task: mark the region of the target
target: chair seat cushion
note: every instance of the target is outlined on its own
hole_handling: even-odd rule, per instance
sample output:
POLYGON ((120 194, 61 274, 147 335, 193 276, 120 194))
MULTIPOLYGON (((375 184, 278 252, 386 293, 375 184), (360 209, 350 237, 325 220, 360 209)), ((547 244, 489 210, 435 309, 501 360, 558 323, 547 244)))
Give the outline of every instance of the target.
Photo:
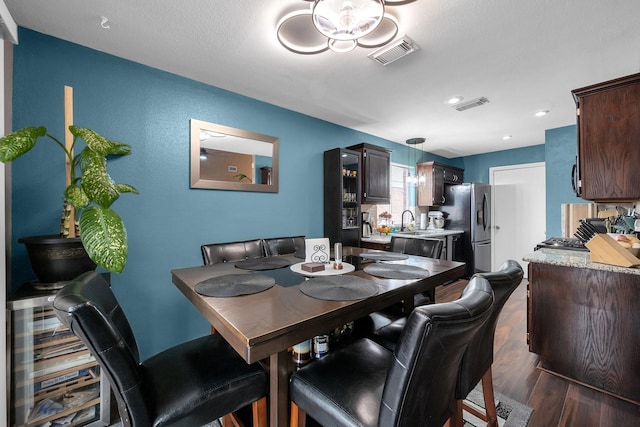
POLYGON ((218 333, 183 343, 159 353, 142 363, 141 367, 145 385, 145 392, 149 397, 150 416, 154 421, 152 426, 192 426, 203 425, 226 414, 248 405, 267 394, 267 376, 258 364, 247 364, 218 333))
POLYGON ((291 399, 304 411, 322 425, 347 426, 377 426, 382 395, 387 373, 392 363, 393 355, 390 351, 368 339, 362 339, 340 350, 314 362, 298 371, 292 376, 290 386, 291 399))

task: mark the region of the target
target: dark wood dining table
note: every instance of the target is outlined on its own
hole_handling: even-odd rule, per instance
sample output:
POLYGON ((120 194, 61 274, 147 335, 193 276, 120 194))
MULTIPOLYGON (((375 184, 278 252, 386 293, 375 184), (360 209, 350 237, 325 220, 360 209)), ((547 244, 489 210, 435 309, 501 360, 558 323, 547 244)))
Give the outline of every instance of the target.
MULTIPOLYGON (((288 422, 289 399, 288 392, 288 382, 292 367, 290 349, 294 345, 318 335, 327 333, 335 328, 400 302, 404 302, 406 311, 412 309, 414 295, 421 292, 432 291, 438 286, 460 278, 465 272, 465 263, 413 256, 401 260, 384 262, 419 267, 429 271, 428 277, 420 279, 389 279, 373 276, 358 268, 366 266, 369 261, 359 257, 362 253, 377 252, 369 249, 346 247, 342 251, 346 262, 352 261, 357 268, 349 274, 372 280, 378 287, 378 294, 359 300, 341 301, 317 299, 307 295, 300 290, 301 279, 288 281, 298 275, 288 268, 276 271, 276 285, 264 291, 249 295, 221 298, 201 295, 195 289, 197 284, 210 278, 244 272, 231 263, 225 263, 172 270, 172 282, 203 315, 231 346, 249 363, 261 361, 269 373, 269 412, 270 426, 286 426, 288 422)), ((302 260, 291 255, 283 255, 292 265, 302 260)))

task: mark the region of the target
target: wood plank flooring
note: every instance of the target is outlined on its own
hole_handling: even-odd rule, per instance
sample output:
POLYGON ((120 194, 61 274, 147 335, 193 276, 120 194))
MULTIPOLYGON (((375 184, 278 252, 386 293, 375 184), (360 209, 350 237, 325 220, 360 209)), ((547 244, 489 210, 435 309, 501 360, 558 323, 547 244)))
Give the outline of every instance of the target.
MULTIPOLYGON (((537 368, 538 356, 529 352, 526 340, 526 278, 508 300, 501 314, 496 331, 493 370, 494 391, 526 404, 534 410, 528 427, 623 427, 640 426, 640 407, 625 401, 580 385, 543 371, 537 368)), ((456 299, 466 284, 466 281, 459 281, 436 289, 436 302, 444 302, 456 299)))

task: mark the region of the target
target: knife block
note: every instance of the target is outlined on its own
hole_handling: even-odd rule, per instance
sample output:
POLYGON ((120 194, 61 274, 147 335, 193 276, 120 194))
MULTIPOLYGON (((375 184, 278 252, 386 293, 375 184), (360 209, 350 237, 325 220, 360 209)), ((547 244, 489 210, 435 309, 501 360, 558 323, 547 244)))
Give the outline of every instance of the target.
POLYGON ((623 247, 611 237, 606 234, 595 234, 585 245, 590 251, 592 262, 614 265, 624 267, 632 267, 640 265, 640 259, 631 254, 627 249, 623 247))

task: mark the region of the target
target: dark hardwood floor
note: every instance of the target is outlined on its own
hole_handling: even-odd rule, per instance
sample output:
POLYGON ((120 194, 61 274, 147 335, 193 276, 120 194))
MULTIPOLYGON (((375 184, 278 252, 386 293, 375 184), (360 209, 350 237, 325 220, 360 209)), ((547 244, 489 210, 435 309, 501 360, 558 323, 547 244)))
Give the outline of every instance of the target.
MULTIPOLYGON (((493 370, 493 379, 495 391, 525 404, 534 409, 529 427, 569 426, 574 427, 623 427, 640 426, 640 407, 625 401, 580 385, 543 371, 537 368, 538 356, 529 352, 526 340, 526 278, 508 300, 501 314, 496 331, 493 370)), ((456 299, 466 284, 466 281, 460 281, 436 289, 436 302, 444 302, 456 299)))

